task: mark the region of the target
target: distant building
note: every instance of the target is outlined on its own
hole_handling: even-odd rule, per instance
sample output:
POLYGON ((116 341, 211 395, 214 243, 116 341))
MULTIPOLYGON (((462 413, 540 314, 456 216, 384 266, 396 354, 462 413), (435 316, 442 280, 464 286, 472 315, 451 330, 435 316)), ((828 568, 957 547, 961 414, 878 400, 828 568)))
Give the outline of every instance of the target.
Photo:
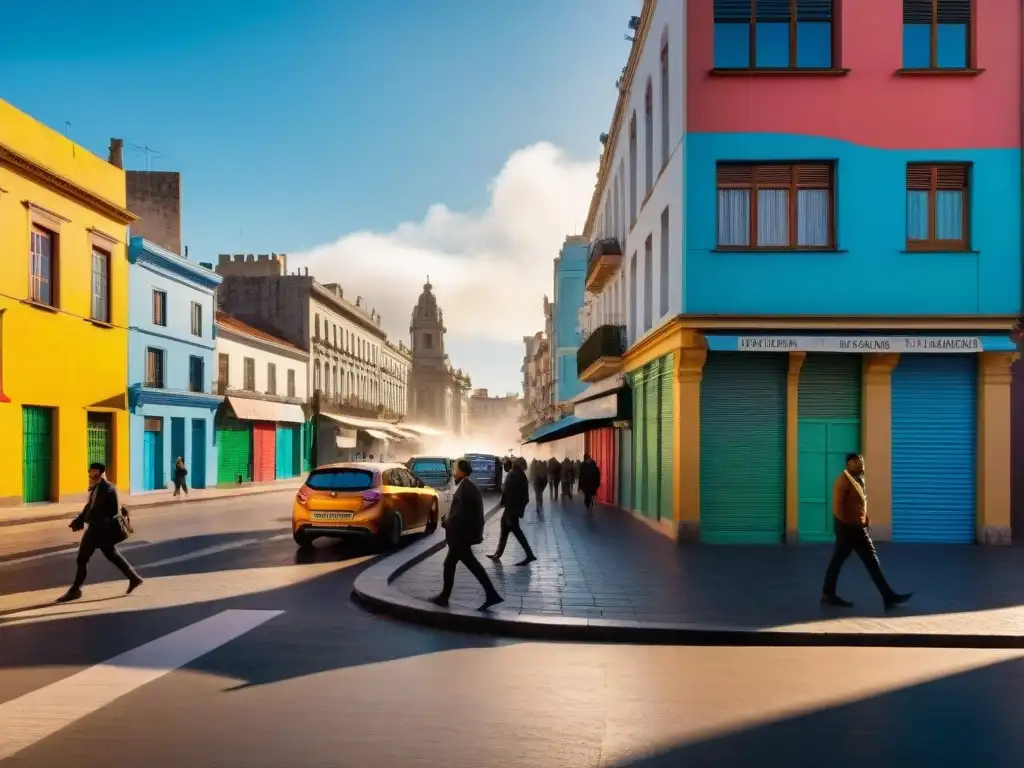
POLYGON ((580 236, 568 236, 554 262, 554 333, 551 337, 554 362, 555 389, 554 396, 556 403, 566 403, 581 393, 586 385, 578 379, 577 364, 577 353, 580 343, 579 314, 584 302, 589 240, 580 236))
POLYGON ((493 424, 517 421, 522 414, 523 400, 517 393, 511 393, 501 396, 491 396, 487 389, 475 389, 469 399, 469 428, 471 432, 479 432, 493 424))

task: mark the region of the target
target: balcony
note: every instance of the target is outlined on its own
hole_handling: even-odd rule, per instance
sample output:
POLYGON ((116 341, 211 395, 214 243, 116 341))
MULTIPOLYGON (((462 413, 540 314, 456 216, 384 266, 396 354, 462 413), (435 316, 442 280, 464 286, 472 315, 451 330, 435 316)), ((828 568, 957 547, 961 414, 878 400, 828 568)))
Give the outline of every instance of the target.
POLYGON ((626 349, 626 327, 619 325, 602 325, 596 329, 586 338, 577 351, 577 368, 579 380, 591 383, 605 379, 621 371, 622 359, 626 349))
POLYGON ((621 245, 617 238, 604 238, 595 241, 591 246, 588 258, 587 271, 585 287, 588 292, 599 293, 620 268, 623 254, 621 245))

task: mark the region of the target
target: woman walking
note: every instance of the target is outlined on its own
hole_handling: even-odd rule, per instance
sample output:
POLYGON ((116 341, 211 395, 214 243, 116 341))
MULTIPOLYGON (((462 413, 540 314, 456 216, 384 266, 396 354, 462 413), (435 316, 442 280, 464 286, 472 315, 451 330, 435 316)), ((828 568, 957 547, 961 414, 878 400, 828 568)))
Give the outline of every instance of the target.
POLYGON ((173 479, 175 489, 173 495, 174 497, 178 497, 182 491, 187 495, 189 491, 187 484, 187 480, 188 471, 185 465, 183 458, 179 456, 176 460, 173 479))

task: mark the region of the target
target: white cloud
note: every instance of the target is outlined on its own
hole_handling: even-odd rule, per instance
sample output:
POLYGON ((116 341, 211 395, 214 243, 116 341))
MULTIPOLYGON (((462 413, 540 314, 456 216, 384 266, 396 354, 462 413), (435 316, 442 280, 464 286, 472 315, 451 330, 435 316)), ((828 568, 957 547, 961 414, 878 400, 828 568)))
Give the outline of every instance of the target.
MULTIPOLYGON (((363 296, 381 315, 389 338, 407 341, 411 311, 429 274, 452 342, 493 341, 516 342, 542 328, 542 296, 552 294, 552 262, 567 235, 582 229, 595 181, 596 162, 574 162, 551 143, 539 143, 514 152, 489 185, 490 203, 482 212, 454 212, 440 202, 429 207, 422 221, 401 223, 391 232, 356 232, 306 252, 288 255, 291 264, 304 267, 322 283, 338 282, 347 297, 363 296)), ((453 352, 453 363, 479 374, 483 360, 459 360, 453 352)))

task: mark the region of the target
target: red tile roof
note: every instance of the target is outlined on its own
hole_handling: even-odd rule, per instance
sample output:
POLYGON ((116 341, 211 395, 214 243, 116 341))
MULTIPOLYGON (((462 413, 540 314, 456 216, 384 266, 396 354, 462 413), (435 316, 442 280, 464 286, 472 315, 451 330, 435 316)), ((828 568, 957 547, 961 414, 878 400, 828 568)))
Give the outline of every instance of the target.
POLYGON ((217 311, 216 316, 216 322, 219 326, 260 339, 271 342, 294 349, 305 354, 305 351, 293 344, 280 338, 246 324, 234 317, 222 311, 217 311))

